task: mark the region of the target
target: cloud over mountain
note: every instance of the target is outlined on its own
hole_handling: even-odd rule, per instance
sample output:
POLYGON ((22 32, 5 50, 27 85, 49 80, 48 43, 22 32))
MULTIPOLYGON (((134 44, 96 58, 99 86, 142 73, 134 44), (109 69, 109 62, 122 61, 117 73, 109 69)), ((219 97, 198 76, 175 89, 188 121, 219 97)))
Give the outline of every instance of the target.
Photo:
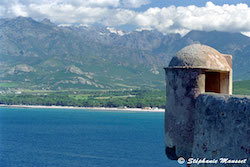
POLYGON ((245 4, 231 5, 227 5, 219 6, 215 5, 211 2, 207 2, 206 6, 202 7, 192 6, 182 7, 178 7, 172 6, 165 8, 151 8, 146 11, 142 13, 138 13, 135 18, 136 24, 143 28, 150 29, 148 28, 156 29, 164 33, 174 32, 175 33, 177 32, 183 34, 188 32, 191 30, 202 30, 209 31, 213 30, 231 32, 250 32, 250 8, 245 4))
POLYGON ((212 2, 207 2, 205 6, 201 7, 192 5, 183 7, 170 6, 161 8, 155 7, 149 8, 145 11, 139 11, 134 9, 150 3, 150 0, 71 0, 43 0, 39 1, 31 0, 4 0, 0 2, 0 17, 12 17, 19 16, 32 17, 38 19, 48 18, 59 24, 96 24, 94 23, 102 24, 106 26, 113 26, 132 25, 140 29, 156 29, 161 32, 166 33, 179 33, 183 35, 192 30, 200 30, 209 31, 214 30, 230 32, 241 32, 245 34, 250 34, 250 7, 246 4, 228 5, 226 4, 221 6, 213 4, 212 2))

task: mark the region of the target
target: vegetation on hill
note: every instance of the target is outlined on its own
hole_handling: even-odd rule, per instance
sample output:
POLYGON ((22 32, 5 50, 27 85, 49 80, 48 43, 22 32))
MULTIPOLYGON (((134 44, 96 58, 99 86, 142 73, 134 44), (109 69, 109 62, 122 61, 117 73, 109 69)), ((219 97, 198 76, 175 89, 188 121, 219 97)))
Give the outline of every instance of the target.
POLYGON ((250 80, 246 80, 244 81, 235 81, 233 85, 233 93, 239 95, 250 95, 250 80))
POLYGON ((0 104, 16 105, 20 104, 25 105, 44 105, 49 106, 53 105, 64 106, 93 107, 125 107, 134 108, 153 107, 164 108, 166 103, 165 92, 164 90, 128 90, 124 91, 120 90, 98 91, 96 90, 82 91, 77 90, 73 91, 63 91, 59 92, 53 91, 29 91, 14 93, 6 95, 0 95, 0 104))
MULTIPOLYGON (((49 106, 53 105, 64 106, 93 107, 126 107, 135 108, 152 107, 165 108, 166 101, 165 90, 156 90, 158 89, 144 90, 139 89, 131 90, 81 90, 75 89, 73 90, 58 91, 46 90, 20 90, 5 92, 0 95, 0 104, 19 105, 19 104, 26 105, 44 105, 49 106)), ((250 80, 246 81, 238 81, 234 82, 234 88, 233 93, 240 95, 250 95, 250 80)))

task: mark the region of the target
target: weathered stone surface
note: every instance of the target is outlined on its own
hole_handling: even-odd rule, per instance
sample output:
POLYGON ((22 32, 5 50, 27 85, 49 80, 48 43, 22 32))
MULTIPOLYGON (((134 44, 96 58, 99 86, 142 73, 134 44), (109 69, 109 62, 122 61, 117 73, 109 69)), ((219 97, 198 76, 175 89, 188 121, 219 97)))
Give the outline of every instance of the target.
POLYGON ((174 56, 169 65, 169 67, 181 67, 198 68, 209 69, 226 71, 230 71, 231 69, 230 65, 228 62, 229 58, 227 57, 231 55, 226 55, 222 54, 216 50, 208 46, 199 44, 194 44, 186 47, 177 52, 176 56, 174 56))
MULTIPOLYGON (((217 159, 223 158, 236 159, 242 159, 249 158, 250 152, 250 109, 250 97, 235 96, 218 94, 201 94, 197 99, 196 104, 196 108, 194 114, 195 125, 194 128, 194 140, 193 144, 192 157, 196 158, 217 159)), ((248 167, 250 164, 248 159, 247 164, 215 164, 205 165, 200 164, 199 167, 208 166, 214 166, 218 167, 222 166, 235 167, 248 167)))
POLYGON ((194 126, 193 111, 195 107, 196 97, 201 93, 203 93, 204 89, 204 74, 202 74, 202 70, 198 69, 166 69, 166 82, 167 106, 165 114, 165 119, 166 151, 168 158, 172 159, 176 159, 179 157, 184 157, 186 158, 191 156, 193 140, 193 128, 194 126))
MULTIPOLYGON (((166 155, 171 159, 177 159, 183 156, 186 160, 192 157, 196 159, 219 160, 221 158, 228 158, 231 160, 243 160, 250 157, 250 148, 250 97, 233 96, 221 94, 232 94, 232 59, 231 55, 225 55, 208 46, 197 44, 185 47, 174 56, 167 69, 166 67, 166 95, 167 99, 165 117, 165 131, 166 155), (214 92, 217 94, 209 94, 204 92, 214 92)), ((199 166, 234 167, 238 166, 249 167, 249 161, 245 164, 200 164, 199 166)), ((198 166, 193 164, 192 166, 198 166)))

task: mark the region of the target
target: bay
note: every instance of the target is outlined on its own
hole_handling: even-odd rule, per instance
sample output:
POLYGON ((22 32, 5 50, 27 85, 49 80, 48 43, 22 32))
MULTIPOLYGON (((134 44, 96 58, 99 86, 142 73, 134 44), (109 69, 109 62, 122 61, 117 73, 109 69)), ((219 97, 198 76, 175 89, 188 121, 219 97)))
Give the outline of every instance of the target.
POLYGON ((10 108, 0 107, 0 166, 7 167, 176 167, 182 166, 177 163, 166 158, 164 151, 164 113, 142 112, 128 112, 92 110, 56 109, 10 108))

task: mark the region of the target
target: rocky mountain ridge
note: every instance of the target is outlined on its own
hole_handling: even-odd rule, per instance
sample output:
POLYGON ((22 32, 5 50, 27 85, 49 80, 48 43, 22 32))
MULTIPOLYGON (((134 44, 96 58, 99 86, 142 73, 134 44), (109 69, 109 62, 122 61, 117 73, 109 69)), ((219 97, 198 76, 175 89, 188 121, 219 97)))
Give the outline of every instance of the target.
POLYGON ((128 89, 141 88, 164 88, 164 72, 163 67, 167 66, 173 55, 179 50, 187 45, 194 43, 199 43, 208 45, 223 53, 232 54, 233 56, 234 79, 238 80, 245 79, 250 79, 250 38, 239 33, 231 33, 212 31, 213 32, 192 31, 183 37, 178 34, 171 34, 165 35, 157 31, 135 31, 127 33, 111 28, 96 26, 59 26, 46 19, 40 22, 30 18, 19 17, 11 19, 0 19, 0 83, 14 83, 20 87, 38 89, 44 88, 49 89, 80 88, 78 89, 117 89, 124 88, 128 89))

